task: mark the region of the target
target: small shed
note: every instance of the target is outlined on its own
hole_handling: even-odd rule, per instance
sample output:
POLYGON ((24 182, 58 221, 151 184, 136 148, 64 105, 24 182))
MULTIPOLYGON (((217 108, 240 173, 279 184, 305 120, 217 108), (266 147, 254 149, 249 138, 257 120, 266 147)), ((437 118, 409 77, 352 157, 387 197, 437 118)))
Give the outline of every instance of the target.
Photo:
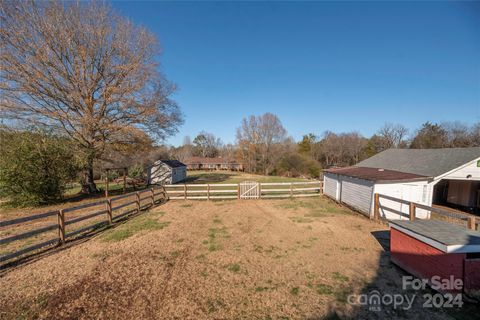
POLYGON ((471 230, 439 220, 417 220, 411 221, 401 220, 392 220, 390 224, 390 250, 392 262, 416 277, 423 279, 432 280, 438 276, 437 283, 451 283, 454 278, 457 285, 448 287, 435 287, 435 283, 431 282, 432 288, 443 293, 465 293, 474 297, 480 298, 480 232, 471 230))
MULTIPOLYGON (((357 210, 371 217, 373 216, 374 194, 378 193, 397 198, 427 205, 428 203, 427 190, 427 186, 431 178, 426 176, 378 168, 358 167, 347 167, 345 168, 338 168, 328 169, 324 171, 324 194, 357 210)), ((384 200, 385 208, 380 208, 380 215, 385 218, 390 219, 408 219, 408 215, 409 209, 408 205, 388 200, 384 200)), ((429 212, 421 209, 417 209, 417 217, 427 219, 429 212)))
POLYGON ((186 179, 187 173, 186 175, 187 169, 186 165, 181 162, 177 160, 157 160, 149 167, 148 174, 148 180, 149 184, 173 184, 177 183, 186 179))

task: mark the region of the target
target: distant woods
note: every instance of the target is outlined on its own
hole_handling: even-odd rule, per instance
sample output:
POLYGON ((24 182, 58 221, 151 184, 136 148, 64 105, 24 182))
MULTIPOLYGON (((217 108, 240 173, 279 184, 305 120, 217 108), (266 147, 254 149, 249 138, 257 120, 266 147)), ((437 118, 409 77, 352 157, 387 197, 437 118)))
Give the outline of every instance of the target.
POLYGON ((319 177, 321 169, 336 166, 350 166, 389 148, 443 148, 480 146, 480 123, 469 126, 460 122, 448 122, 440 124, 427 122, 415 131, 409 131, 404 125, 387 123, 378 129, 375 134, 368 138, 355 131, 343 133, 335 133, 327 130, 319 136, 313 133, 305 134, 299 142, 290 137, 277 116, 268 112, 263 115, 244 118, 237 129, 236 145, 225 145, 211 133, 202 132, 191 142, 188 136, 183 145, 169 150, 171 156, 183 161, 191 156, 220 156, 242 162, 246 171, 254 173, 294 176, 319 177), (208 140, 212 143, 197 143, 208 140))

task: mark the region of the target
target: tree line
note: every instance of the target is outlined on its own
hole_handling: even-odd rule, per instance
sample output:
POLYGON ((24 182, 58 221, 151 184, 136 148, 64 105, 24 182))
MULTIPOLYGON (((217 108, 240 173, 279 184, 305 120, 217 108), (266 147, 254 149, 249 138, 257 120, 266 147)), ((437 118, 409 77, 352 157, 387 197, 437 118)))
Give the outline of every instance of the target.
POLYGON ((220 156, 243 163, 245 170, 253 173, 298 176, 318 177, 321 169, 336 166, 350 166, 389 148, 439 148, 476 147, 480 146, 480 123, 476 123, 470 126, 461 122, 447 122, 439 124, 428 122, 421 125, 417 130, 410 132, 405 126, 398 124, 386 123, 370 137, 365 137, 357 131, 337 133, 326 131, 320 135, 312 133, 305 134, 299 142, 290 137, 277 116, 271 113, 266 113, 259 116, 250 116, 243 119, 237 129, 235 145, 224 145, 221 140, 211 133, 202 132, 192 141, 187 136, 182 146, 172 147, 166 151, 166 155, 183 161, 192 156, 200 156, 209 157, 220 156))
POLYGON ((388 148, 432 148, 480 146, 480 127, 478 123, 472 126, 456 122, 437 124, 428 122, 412 134, 402 125, 387 124, 369 139, 357 132, 337 133, 327 131, 319 136, 310 132, 299 141, 294 141, 275 114, 268 113, 246 117, 238 125, 235 144, 225 144, 214 134, 202 131, 192 140, 186 136, 183 146, 175 147, 160 145, 165 138, 176 134, 184 119, 179 107, 171 97, 177 87, 158 70, 159 42, 154 34, 117 13, 106 2, 0 1, 0 8, 0 69, 0 115, 2 119, 0 130, 0 195, 20 204, 37 204, 50 202, 61 197, 68 181, 79 180, 84 194, 99 192, 95 182, 106 167, 129 167, 140 176, 144 167, 160 158, 174 158, 184 160, 191 156, 214 157, 218 156, 241 162, 248 172, 279 175, 319 177, 322 168, 350 165, 388 148))

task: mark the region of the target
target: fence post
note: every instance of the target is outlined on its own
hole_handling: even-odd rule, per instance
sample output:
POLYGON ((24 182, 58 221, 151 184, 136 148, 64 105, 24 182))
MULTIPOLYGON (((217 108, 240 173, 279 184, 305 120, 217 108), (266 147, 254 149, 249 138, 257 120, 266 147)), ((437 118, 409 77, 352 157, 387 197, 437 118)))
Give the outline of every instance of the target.
POLYGON ((140 194, 137 190, 136 195, 136 201, 137 213, 141 212, 140 211, 140 194))
POLYGON ((416 217, 415 214, 416 216, 416 206, 414 202, 410 202, 409 205, 409 219, 410 221, 414 221, 416 217))
POLYGON ((155 202, 155 195, 154 188, 151 188, 150 191, 151 191, 152 207, 154 206, 155 202))
POLYGON ((468 216, 467 225, 468 229, 472 230, 476 230, 476 221, 475 217, 471 216, 469 218, 468 216))
POLYGON ((112 214, 112 203, 111 199, 107 199, 106 205, 107 203, 107 209, 108 223, 111 224, 112 224, 113 215, 112 214))
POLYGON ((108 198, 109 194, 109 187, 108 172, 110 171, 107 171, 107 175, 105 181, 106 179, 105 192, 105 198, 108 198))
POLYGON ((58 217, 59 235, 59 244, 61 245, 65 243, 65 217, 63 209, 60 209, 58 212, 58 217))
POLYGON ((323 181, 319 181, 319 195, 323 195, 323 181))
POLYGON ((290 197, 293 198, 293 184, 291 181, 290 186, 290 197))
POLYGON ((207 184, 207 200, 210 200, 210 184, 207 184))
POLYGON ((162 187, 164 198, 165 203, 167 201, 168 201, 169 196, 168 195, 167 190, 164 185, 163 187, 162 185, 162 187))
POLYGON ((184 184, 184 200, 187 200, 187 186, 188 185, 184 184))
POLYGON ((238 183, 237 186, 237 199, 240 199, 241 195, 240 192, 241 194, 240 187, 240 183, 238 183))
POLYGON ((126 180, 127 170, 125 167, 123 170, 123 192, 125 195, 126 191, 126 180))
POLYGON ((258 187, 259 195, 259 199, 261 199, 262 193, 261 184, 262 183, 258 182, 258 187))
POLYGON ((379 195, 380 194, 376 193, 374 195, 374 220, 379 220, 380 213, 379 210, 379 195))

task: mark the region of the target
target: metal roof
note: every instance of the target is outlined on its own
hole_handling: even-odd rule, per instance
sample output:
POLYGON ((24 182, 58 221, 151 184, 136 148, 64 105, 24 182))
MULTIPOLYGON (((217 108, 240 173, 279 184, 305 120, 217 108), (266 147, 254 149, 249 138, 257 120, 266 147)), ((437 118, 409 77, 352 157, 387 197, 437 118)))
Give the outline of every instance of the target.
POLYGON ((417 234, 428 238, 438 242, 447 246, 462 245, 471 245, 480 246, 480 232, 466 229, 465 227, 438 220, 431 220, 415 219, 414 221, 404 220, 393 220, 389 221, 391 225, 396 225, 406 229, 417 234))
POLYGON ((163 163, 167 165, 172 168, 181 167, 185 167, 186 165, 181 162, 177 160, 159 160, 163 163))
POLYGON ((387 182, 398 181, 406 181, 427 180, 430 178, 425 176, 420 175, 390 170, 376 168, 360 167, 346 167, 344 168, 336 168, 328 169, 324 170, 325 172, 347 176, 367 180, 376 182, 389 181, 387 182))
POLYGON ((360 162, 355 166, 360 167, 380 168, 408 173, 416 174, 425 176, 436 177, 455 169, 467 163, 480 157, 480 147, 474 147, 470 148, 453 148, 431 149, 389 149, 360 162))

